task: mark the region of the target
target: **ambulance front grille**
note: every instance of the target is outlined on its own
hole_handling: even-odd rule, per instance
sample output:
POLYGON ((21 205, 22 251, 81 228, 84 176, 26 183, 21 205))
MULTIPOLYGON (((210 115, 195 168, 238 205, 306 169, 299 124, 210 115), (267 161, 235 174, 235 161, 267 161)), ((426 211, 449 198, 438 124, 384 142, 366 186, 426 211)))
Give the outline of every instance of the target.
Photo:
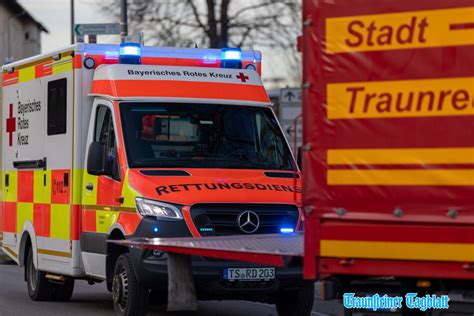
POLYGON ((292 205, 256 204, 196 204, 191 209, 191 215, 197 229, 202 236, 220 236, 246 234, 239 226, 238 219, 240 214, 247 211, 251 211, 258 215, 259 221, 258 229, 251 234, 265 234, 280 233, 280 229, 284 227, 296 229, 298 218, 298 210, 296 206, 292 205))

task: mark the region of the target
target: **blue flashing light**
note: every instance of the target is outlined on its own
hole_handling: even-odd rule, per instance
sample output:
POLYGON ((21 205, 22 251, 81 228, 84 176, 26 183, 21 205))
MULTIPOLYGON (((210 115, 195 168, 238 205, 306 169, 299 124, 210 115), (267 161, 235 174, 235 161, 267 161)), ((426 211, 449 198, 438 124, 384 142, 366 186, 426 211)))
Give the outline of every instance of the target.
POLYGON ((223 48, 221 51, 221 68, 241 69, 242 67, 242 52, 240 48, 223 48))
POLYGON ((153 230, 156 234, 159 230, 159 228, 158 227, 154 227, 153 230))
POLYGON ((284 227, 280 229, 280 232, 283 233, 294 233, 294 229, 292 228, 288 228, 284 227))
POLYGON ((141 50, 139 46, 137 46, 128 44, 120 47, 120 55, 129 55, 140 56, 141 54, 141 50))
POLYGON ((120 45, 119 52, 119 62, 122 64, 141 64, 141 47, 139 44, 135 43, 123 43, 120 45))
POLYGON ((242 60, 242 53, 240 49, 223 49, 222 52, 222 59, 227 60, 242 60))

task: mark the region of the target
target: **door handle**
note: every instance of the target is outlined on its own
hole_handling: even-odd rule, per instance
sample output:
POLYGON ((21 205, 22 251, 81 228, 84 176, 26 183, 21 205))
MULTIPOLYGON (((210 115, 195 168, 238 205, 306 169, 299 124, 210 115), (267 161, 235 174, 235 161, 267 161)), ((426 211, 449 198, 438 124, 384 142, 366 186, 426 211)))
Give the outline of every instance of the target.
POLYGON ((88 191, 92 191, 94 188, 93 184, 89 182, 88 184, 87 182, 86 189, 88 191))
POLYGON ((14 161, 13 164, 14 168, 19 169, 42 169, 46 170, 46 162, 47 158, 46 157, 42 158, 44 159, 34 160, 14 161))

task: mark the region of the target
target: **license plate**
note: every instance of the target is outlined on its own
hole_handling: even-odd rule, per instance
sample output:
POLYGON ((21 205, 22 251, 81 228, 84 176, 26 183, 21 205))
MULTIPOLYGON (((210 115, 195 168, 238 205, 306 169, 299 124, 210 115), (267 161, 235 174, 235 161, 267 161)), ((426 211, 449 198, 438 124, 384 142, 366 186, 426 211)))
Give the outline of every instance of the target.
POLYGON ((223 279, 231 281, 237 280, 246 281, 265 280, 263 281, 274 279, 275 277, 275 268, 225 268, 223 272, 223 279))

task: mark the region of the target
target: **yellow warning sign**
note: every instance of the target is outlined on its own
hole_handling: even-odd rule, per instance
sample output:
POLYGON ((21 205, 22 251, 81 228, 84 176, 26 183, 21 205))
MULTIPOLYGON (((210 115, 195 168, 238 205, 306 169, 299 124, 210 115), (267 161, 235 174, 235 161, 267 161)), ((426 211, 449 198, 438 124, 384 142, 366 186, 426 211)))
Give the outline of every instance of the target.
POLYGON ((362 51, 372 51, 436 47, 470 45, 474 45, 474 6, 461 8, 407 12, 334 18, 326 19, 326 51, 333 53, 353 52, 362 51))

